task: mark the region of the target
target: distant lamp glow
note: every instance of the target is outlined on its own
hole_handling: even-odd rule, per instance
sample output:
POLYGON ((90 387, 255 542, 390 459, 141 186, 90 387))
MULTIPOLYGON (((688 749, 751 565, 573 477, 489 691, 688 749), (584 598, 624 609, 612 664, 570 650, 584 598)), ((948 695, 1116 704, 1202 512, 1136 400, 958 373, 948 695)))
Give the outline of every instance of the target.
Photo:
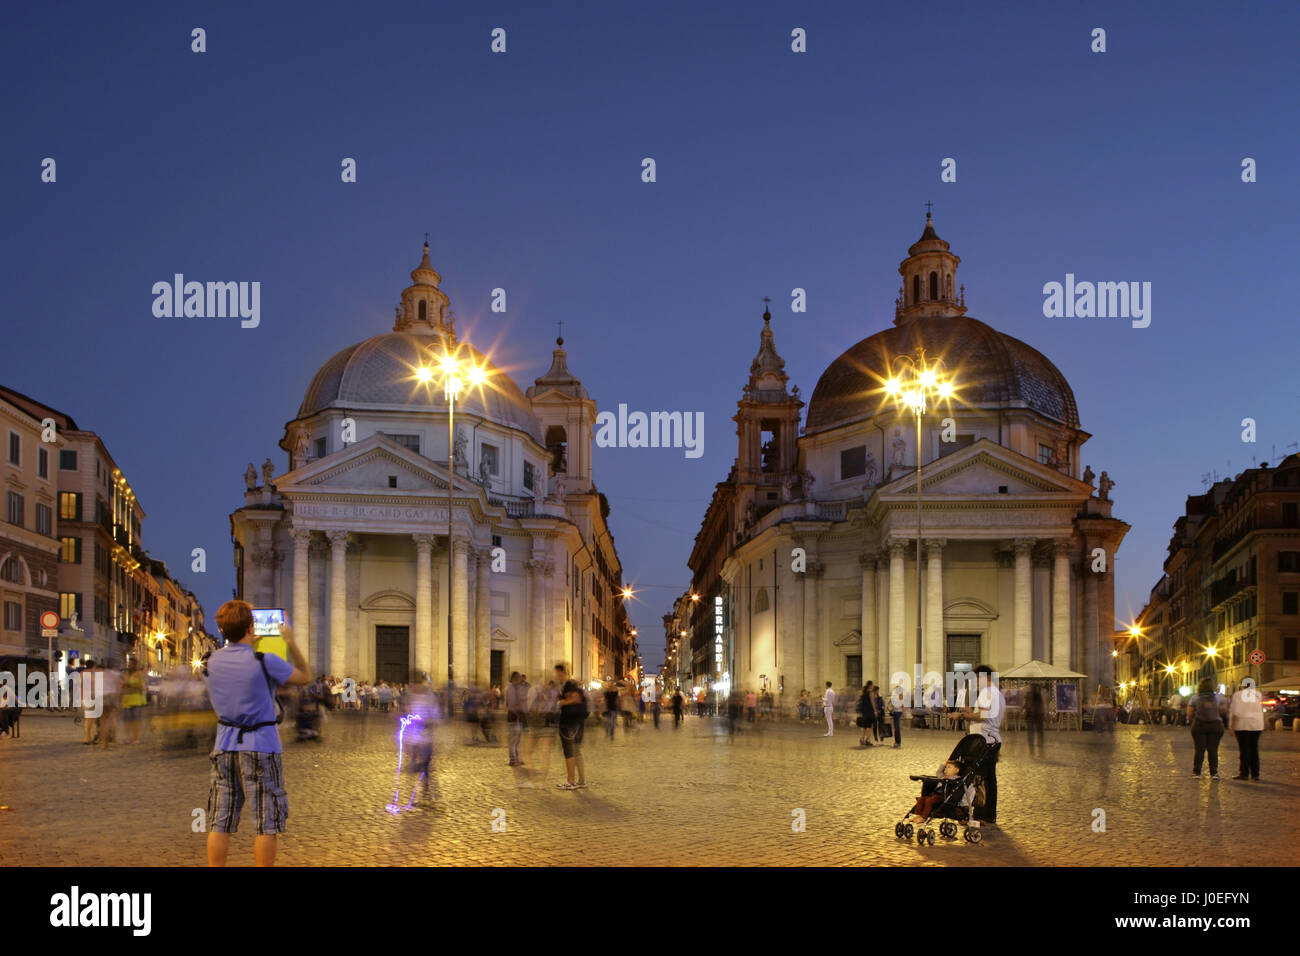
POLYGON ((1206 648, 1205 653, 1208 658, 1212 658, 1216 656, 1217 650, 1214 646, 1210 646, 1206 648))
POLYGON ((419 382, 427 384, 433 380, 434 374, 431 369, 422 366, 416 370, 416 377, 419 382))
POLYGON ((625 599, 631 599, 634 593, 631 588, 625 586, 622 591, 622 597, 625 599))
POLYGON ((1113 659, 1118 657, 1118 651, 1116 650, 1112 650, 1112 655, 1113 659))
POLYGON ((900 381, 896 378, 890 378, 886 383, 885 387, 888 394, 892 396, 896 395, 900 388, 900 381))
POLYGON ((690 596, 690 600, 693 602, 698 602, 700 599, 700 595, 696 593, 692 593, 690 596))
POLYGON ((1130 637, 1135 638, 1139 638, 1141 635, 1141 628, 1136 625, 1131 625, 1128 630, 1130 637))
POLYGON ((1173 665, 1167 665, 1164 672, 1168 675, 1172 675, 1175 673, 1175 669, 1173 665))

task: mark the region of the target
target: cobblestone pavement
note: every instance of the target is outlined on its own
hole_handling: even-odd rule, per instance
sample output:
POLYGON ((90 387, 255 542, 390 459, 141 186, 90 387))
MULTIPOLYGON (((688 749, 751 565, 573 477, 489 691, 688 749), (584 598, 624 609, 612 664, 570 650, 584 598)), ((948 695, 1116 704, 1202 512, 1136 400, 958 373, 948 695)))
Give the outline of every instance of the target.
MULTIPOLYGON (((1030 758, 1023 734, 1008 734, 999 766, 999 827, 988 828, 983 846, 944 841, 922 848, 895 838, 892 826, 910 807, 919 788, 907 775, 933 772, 959 738, 953 731, 904 730, 903 748, 857 749, 857 728, 843 727, 827 740, 816 723, 773 725, 729 740, 720 721, 689 716, 680 730, 643 724, 609 742, 598 725, 588 725, 585 749, 589 790, 556 791, 564 770, 557 743, 544 778, 545 742, 526 761, 539 778, 534 788, 519 788, 502 743, 468 746, 470 725, 452 722, 438 728, 437 776, 444 799, 433 807, 390 815, 396 770, 395 734, 389 717, 347 715, 330 718, 322 744, 285 743, 284 767, 290 802, 289 832, 279 840, 279 865, 1055 865, 1279 865, 1291 861, 1300 840, 1300 733, 1270 732, 1262 737, 1263 782, 1236 782, 1236 744, 1225 736, 1221 782, 1190 777, 1192 743, 1185 728, 1120 726, 1113 736, 1047 732, 1045 758, 1030 758), (1105 833, 1093 832, 1094 807, 1105 811, 1105 833), (805 813, 806 832, 792 830, 795 810, 805 813)), ((70 717, 27 714, 20 739, 0 742, 0 865, 202 865, 205 836, 192 831, 192 811, 206 805, 209 766, 202 751, 162 751, 156 738, 103 751, 80 744, 81 729, 70 717)), ((231 864, 251 864, 251 821, 232 839, 231 864)))

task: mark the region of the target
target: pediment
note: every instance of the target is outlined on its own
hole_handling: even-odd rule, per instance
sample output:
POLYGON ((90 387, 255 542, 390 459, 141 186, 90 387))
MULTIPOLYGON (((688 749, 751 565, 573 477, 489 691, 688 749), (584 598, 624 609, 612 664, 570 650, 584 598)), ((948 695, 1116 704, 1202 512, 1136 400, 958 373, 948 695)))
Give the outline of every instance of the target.
MULTIPOLYGON (((1020 496, 1060 495, 1081 500, 1090 496, 1093 491, 1088 485, 1050 467, 1028 459, 996 444, 982 440, 949 456, 925 464, 922 476, 922 496, 927 497, 987 497, 998 499, 1020 496)), ((912 472, 876 489, 878 494, 884 500, 916 495, 916 476, 912 472)))
POLYGON ((515 642, 515 637, 503 628, 499 626, 493 628, 491 634, 493 641, 508 642, 515 642))
POLYGON ((834 641, 834 646, 861 646, 861 632, 857 629, 853 629, 834 641))
POLYGON ((377 591, 362 600, 360 608, 367 611, 384 610, 415 610, 416 604, 412 596, 402 591, 394 589, 377 591))
MULTIPOLYGON (((380 434, 375 434, 336 453, 308 463, 276 480, 275 485, 279 492, 335 490, 391 491, 389 477, 397 477, 397 490, 403 491, 447 493, 446 464, 433 462, 380 434)), ((479 496, 482 488, 461 475, 455 475, 455 487, 457 495, 479 496)))

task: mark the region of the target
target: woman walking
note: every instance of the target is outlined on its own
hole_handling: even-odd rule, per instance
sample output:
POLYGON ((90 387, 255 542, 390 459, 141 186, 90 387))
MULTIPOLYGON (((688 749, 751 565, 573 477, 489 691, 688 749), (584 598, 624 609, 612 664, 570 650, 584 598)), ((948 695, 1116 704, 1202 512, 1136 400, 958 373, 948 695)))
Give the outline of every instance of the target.
POLYGON ((1251 779, 1256 781, 1260 780, 1259 740, 1264 728, 1264 717, 1262 703, 1253 679, 1247 677, 1241 681, 1240 689, 1231 697, 1229 727, 1236 739, 1239 751, 1239 773, 1232 779, 1241 780, 1251 779))
POLYGON ((1218 701, 1214 692, 1212 678, 1206 677, 1199 682, 1196 695, 1191 698, 1187 711, 1195 747, 1193 776, 1200 777, 1204 758, 1208 753, 1211 778, 1216 781, 1220 779, 1218 771, 1218 747, 1225 729, 1218 701))

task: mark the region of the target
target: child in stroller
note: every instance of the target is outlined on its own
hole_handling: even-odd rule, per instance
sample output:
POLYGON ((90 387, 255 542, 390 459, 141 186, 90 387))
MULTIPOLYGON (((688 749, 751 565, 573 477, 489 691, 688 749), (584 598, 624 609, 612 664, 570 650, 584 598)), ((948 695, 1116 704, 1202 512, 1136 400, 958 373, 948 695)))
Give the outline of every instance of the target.
POLYGON ((939 767, 936 775, 910 775, 910 779, 922 781, 921 794, 905 818, 896 824, 895 833, 898 838, 909 839, 915 834, 919 843, 935 844, 936 831, 924 825, 936 818, 942 819, 937 834, 948 839, 956 838, 959 822, 964 826, 963 838, 969 843, 979 843, 982 838, 978 822, 972 819, 970 811, 976 796, 976 786, 980 781, 981 766, 989 746, 981 735, 971 733, 960 740, 947 761, 939 767))

